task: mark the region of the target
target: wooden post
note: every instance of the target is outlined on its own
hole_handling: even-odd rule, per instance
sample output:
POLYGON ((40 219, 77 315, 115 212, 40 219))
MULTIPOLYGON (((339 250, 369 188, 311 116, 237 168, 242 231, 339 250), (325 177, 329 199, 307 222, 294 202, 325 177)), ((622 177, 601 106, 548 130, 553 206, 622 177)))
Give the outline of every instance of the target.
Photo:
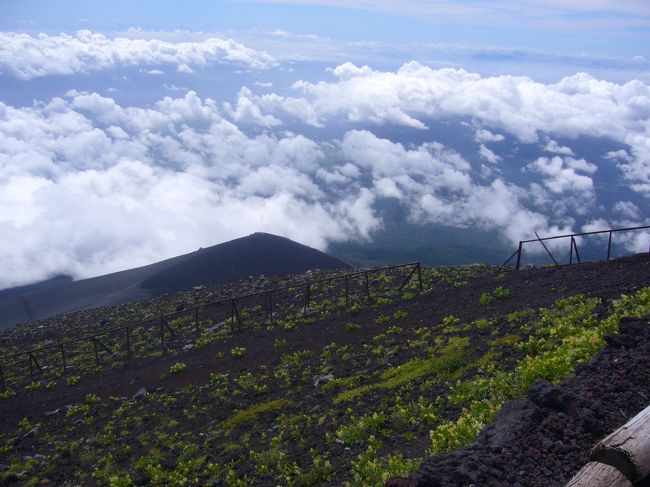
POLYGON ((130 328, 128 325, 126 328, 126 339, 127 357, 129 361, 132 359, 131 343, 130 336, 130 328))
POLYGON ((310 304, 310 282, 306 284, 305 296, 305 300, 303 314, 306 314, 310 304))
POLYGON ((165 339, 164 334, 165 336, 164 324, 164 320, 162 316, 161 315, 159 323, 160 327, 160 339, 161 353, 164 354, 165 350, 165 339))
POLYGON ((614 466, 620 471, 632 482, 637 482, 650 474, 650 405, 624 425, 596 444, 592 450, 591 460, 614 466))
POLYGON ((60 348, 62 363, 63 371, 63 375, 67 374, 66 373, 66 361, 64 345, 65 344, 61 343, 60 348))
POLYGON ((96 364, 99 365, 99 361, 98 350, 97 341, 96 337, 93 336, 91 339, 94 347, 94 353, 96 364))
POLYGON ((590 462, 583 467, 564 487, 632 487, 633 485, 621 472, 614 467, 600 463, 590 462))
POLYGON ((573 249, 574 247, 576 258, 578 263, 582 263, 581 262, 579 251, 574 237, 572 237, 573 249))
POLYGON ((231 300, 231 330, 232 332, 235 321, 237 322, 237 328, 238 332, 241 332, 241 320, 235 300, 231 300))
POLYGON ((609 261, 610 260, 611 252, 612 237, 612 233, 610 230, 609 234, 608 243, 607 257, 607 261, 609 261))
POLYGON ((364 274, 365 288, 365 296, 368 301, 370 299, 369 282, 369 276, 367 270, 364 274))
POLYGON ((519 244, 517 254, 516 268, 514 268, 518 271, 520 268, 522 253, 522 241, 519 241, 519 244))
POLYGON ((34 379, 33 368, 33 364, 38 369, 39 373, 42 373, 42 368, 35 357, 32 352, 29 352, 30 377, 31 381, 35 380, 34 379))

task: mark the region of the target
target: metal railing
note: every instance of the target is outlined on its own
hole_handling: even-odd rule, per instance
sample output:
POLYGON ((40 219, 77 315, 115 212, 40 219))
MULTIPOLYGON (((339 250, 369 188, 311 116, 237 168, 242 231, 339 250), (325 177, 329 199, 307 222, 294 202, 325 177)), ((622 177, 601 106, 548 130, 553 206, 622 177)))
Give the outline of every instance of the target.
MULTIPOLYGON (((612 253, 612 235, 615 233, 635 231, 650 229, 650 225, 633 227, 587 232, 568 234, 541 238, 536 234, 537 238, 528 240, 519 241, 518 249, 504 262, 501 267, 506 266, 513 258, 517 257, 515 266, 515 270, 519 270, 522 264, 523 246, 530 243, 539 242, 542 246, 553 262, 556 267, 560 265, 544 242, 553 240, 570 238, 569 260, 569 264, 573 264, 575 254, 576 263, 582 263, 575 237, 589 236, 603 234, 608 234, 608 239, 606 260, 610 260, 612 253)), ((650 252, 650 243, 648 251, 650 252)))
POLYGON ((157 328, 160 350, 162 354, 166 353, 168 340, 177 336, 177 332, 169 323, 174 319, 188 314, 193 322, 195 336, 199 338, 201 331, 201 313, 210 308, 226 306, 229 316, 230 331, 241 331, 243 327, 243 319, 239 304, 246 300, 252 300, 258 303, 265 300, 267 311, 267 319, 272 323, 274 319, 274 307, 279 306, 283 300, 281 294, 285 296, 284 301, 295 300, 296 296, 289 293, 303 290, 302 314, 306 316, 315 299, 313 290, 320 284, 331 283, 339 281, 342 286, 342 298, 346 307, 350 306, 352 296, 351 285, 354 280, 361 280, 363 298, 368 301, 371 297, 371 275, 393 270, 412 268, 397 288, 400 292, 417 274, 418 289, 423 290, 421 262, 405 264, 387 266, 316 279, 262 291, 244 294, 205 303, 168 314, 161 314, 158 318, 147 319, 109 328, 78 338, 38 347, 15 353, 0 356, 0 390, 5 391, 7 387, 7 375, 6 364, 13 360, 25 357, 29 365, 29 378, 33 382, 37 373, 42 374, 46 368, 37 357, 43 354, 57 354, 62 373, 66 375, 69 367, 66 351, 74 344, 91 343, 95 364, 101 366, 100 356, 103 352, 113 354, 113 349, 99 338, 121 335, 127 361, 131 361, 135 351, 132 342, 132 334, 135 329, 148 326, 157 328))

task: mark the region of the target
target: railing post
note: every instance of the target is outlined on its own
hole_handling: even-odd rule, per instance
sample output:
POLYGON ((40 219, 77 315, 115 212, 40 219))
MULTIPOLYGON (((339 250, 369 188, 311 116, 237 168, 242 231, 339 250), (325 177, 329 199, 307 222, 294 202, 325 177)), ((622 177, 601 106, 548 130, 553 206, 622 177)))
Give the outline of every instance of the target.
POLYGON ((310 282, 306 284, 305 296, 305 300, 303 314, 306 314, 310 304, 310 282))
POLYGON ((368 271, 365 271, 364 275, 365 285, 365 294, 366 300, 369 300, 370 298, 369 283, 369 278, 368 271))
POLYGON ((97 340, 95 336, 93 336, 92 339, 91 338, 94 348, 95 361, 98 366, 99 364, 99 358, 98 353, 97 340))
POLYGON ((569 264, 571 265, 573 262, 573 250, 575 242, 573 237, 572 235, 570 242, 570 255, 569 264))
POLYGON ((60 348, 62 363, 63 371, 63 375, 67 374, 66 373, 66 369, 67 369, 65 353, 64 345, 65 344, 61 343, 60 348))
POLYGON ((128 325, 125 330, 126 332, 126 339, 127 357, 129 361, 132 359, 131 343, 130 336, 130 328, 128 325))
POLYGON ((237 328, 240 333, 241 331, 241 321, 240 317, 235 300, 231 298, 231 330, 232 330, 236 319, 238 327, 237 328))
POLYGON ((165 336, 164 323, 164 319, 161 315, 159 322, 160 330, 160 339, 161 353, 164 354, 165 350, 165 336))
POLYGON ((515 270, 516 268, 517 272, 520 268, 522 253, 522 241, 519 241, 518 249, 517 254, 517 258, 515 270))
POLYGON ((42 369, 40 365, 31 351, 29 353, 30 377, 30 378, 33 383, 34 378, 33 369, 33 365, 34 365, 38 368, 39 372, 42 372, 42 369))
POLYGON ((612 235, 612 231, 610 231, 609 234, 608 241, 607 260, 608 262, 610 259, 611 253, 612 235))
POLYGON ((577 245, 577 243, 574 238, 575 237, 572 237, 574 250, 575 250, 576 258, 578 263, 581 263, 581 260, 579 252, 577 245))

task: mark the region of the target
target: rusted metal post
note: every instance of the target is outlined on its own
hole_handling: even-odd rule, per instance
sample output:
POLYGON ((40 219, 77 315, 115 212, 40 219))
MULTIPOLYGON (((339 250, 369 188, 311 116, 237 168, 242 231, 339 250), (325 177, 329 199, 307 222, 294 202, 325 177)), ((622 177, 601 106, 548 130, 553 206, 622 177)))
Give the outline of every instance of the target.
POLYGON ((367 270, 364 274, 365 286, 365 296, 368 301, 370 298, 369 281, 369 277, 368 272, 367 270))
POLYGON ((612 235, 612 231, 610 231, 609 234, 608 241, 607 260, 608 262, 610 259, 611 253, 612 235))
POLYGON ((517 258, 515 270, 516 268, 517 272, 520 268, 522 253, 522 246, 523 242, 521 241, 519 241, 519 243, 517 253, 517 258))
POLYGON ((61 342, 60 349, 62 363, 63 373, 65 376, 67 367, 66 361, 64 344, 62 343, 61 342))
POLYGON ((303 314, 306 314, 310 304, 310 282, 306 284, 305 296, 305 300, 303 314))

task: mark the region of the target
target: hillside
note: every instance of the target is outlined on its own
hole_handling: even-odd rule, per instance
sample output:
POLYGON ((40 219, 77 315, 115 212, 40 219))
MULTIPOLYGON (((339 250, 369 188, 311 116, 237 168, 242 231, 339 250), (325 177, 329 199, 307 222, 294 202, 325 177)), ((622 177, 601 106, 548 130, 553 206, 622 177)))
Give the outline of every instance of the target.
POLYGON ((240 293, 294 283, 299 286, 278 297, 271 316, 266 313, 263 300, 240 301, 241 331, 227 311, 202 307, 198 328, 183 308, 232 294, 235 288, 206 288, 167 298, 71 315, 62 323, 52 320, 3 332, 0 337, 3 353, 82 334, 102 332, 102 326, 88 326, 88 317, 118 324, 148 316, 153 323, 137 325, 132 332, 134 354, 129 363, 120 334, 100 338, 112 351, 93 356, 92 347, 78 348, 69 358, 65 377, 58 365, 59 356, 44 353, 36 358, 51 367, 24 384, 11 370, 29 373, 25 362, 4 365, 10 388, 1 401, 2 480, 19 484, 62 483, 63 479, 84 485, 334 485, 379 486, 391 475, 413 475, 413 485, 438 485, 427 472, 440 472, 440 485, 458 485, 473 480, 458 473, 475 472, 481 485, 562 485, 585 463, 589 447, 607 431, 620 425, 647 405, 650 394, 647 316, 650 304, 650 254, 641 254, 604 263, 515 271, 484 266, 423 269, 423 291, 408 267, 369 275, 370 300, 364 299, 363 273, 349 280, 350 302, 345 307, 340 270, 331 281, 310 285, 311 301, 298 291, 312 275, 294 276, 279 284, 261 280, 241 284, 240 293), (530 386, 550 388, 537 378, 557 383, 569 378, 561 387, 574 391, 563 412, 541 404, 537 416, 539 431, 528 425, 530 437, 512 438, 512 448, 479 438, 468 464, 453 457, 427 459, 471 442, 505 404, 527 394, 530 386), (176 333, 161 349, 156 339, 156 312, 181 311, 167 322, 176 333))
POLYGON ((188 290, 195 286, 223 284, 261 275, 271 276, 289 273, 300 273, 312 269, 333 269, 349 267, 345 263, 324 253, 285 238, 263 233, 255 234, 145 266, 98 277, 76 281, 63 277, 34 285, 0 291, 0 328, 85 309, 119 304, 156 297, 169 293, 188 290))

